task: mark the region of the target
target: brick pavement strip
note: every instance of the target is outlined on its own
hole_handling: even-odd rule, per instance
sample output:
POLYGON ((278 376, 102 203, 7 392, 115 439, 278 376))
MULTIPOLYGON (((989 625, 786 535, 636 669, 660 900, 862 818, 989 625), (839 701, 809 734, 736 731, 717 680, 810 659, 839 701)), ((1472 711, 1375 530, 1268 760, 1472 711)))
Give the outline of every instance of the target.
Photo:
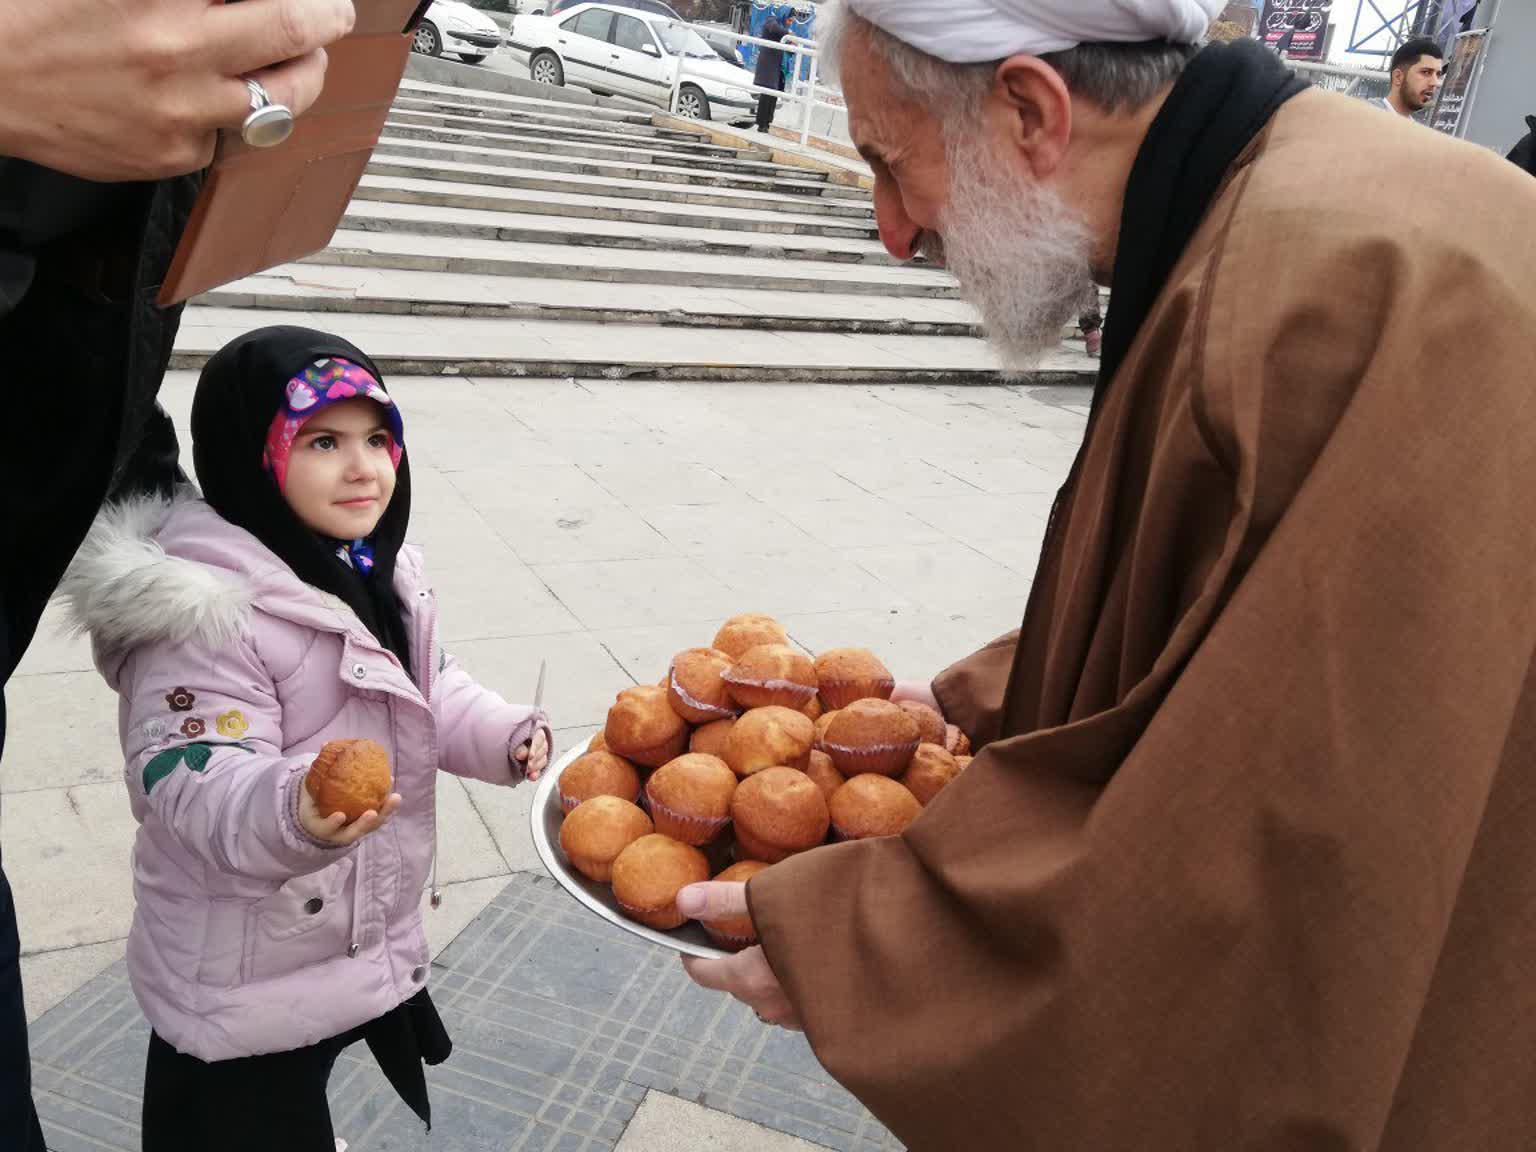
MULTIPOLYGON (((337 1130, 360 1152, 606 1152, 616 1145, 648 1089, 663 1092, 841 1152, 881 1152, 901 1146, 820 1067, 802 1036, 760 1025, 746 1008, 690 984, 674 954, 611 929, 576 905, 551 879, 521 872, 435 962, 431 988, 456 1043, 453 1058, 430 1073, 435 1125, 429 1137, 389 1087, 364 1048, 355 1047, 339 1060, 331 1088, 337 1130)), ((143 1058, 148 1032, 119 963, 45 1014, 33 1027, 37 1102, 53 1152, 136 1152, 143 1058)))

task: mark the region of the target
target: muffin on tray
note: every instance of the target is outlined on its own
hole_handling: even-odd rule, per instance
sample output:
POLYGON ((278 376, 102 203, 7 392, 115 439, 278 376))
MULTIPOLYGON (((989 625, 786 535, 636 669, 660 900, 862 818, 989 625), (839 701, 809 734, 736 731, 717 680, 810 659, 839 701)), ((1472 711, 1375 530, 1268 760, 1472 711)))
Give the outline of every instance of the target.
POLYGON ((832 797, 847 780, 837 770, 828 754, 819 750, 813 750, 809 756, 805 773, 822 791, 829 804, 832 797))
POLYGON ((653 823, 637 805, 611 796, 598 796, 582 803, 564 819, 560 832, 560 844, 567 858, 575 868, 590 879, 602 883, 610 882, 614 862, 623 850, 634 841, 653 832, 653 823))
POLYGON ((621 692, 608 714, 604 732, 607 749, 615 754, 645 767, 656 768, 682 754, 687 744, 689 729, 686 721, 672 709, 666 689, 654 686, 639 686, 621 692))
POLYGON ((759 645, 746 653, 723 675, 731 696, 742 708, 749 709, 771 706, 781 706, 798 710, 807 704, 817 693, 818 682, 813 661, 801 651, 784 644, 759 645))
POLYGON ((947 726, 942 716, 928 705, 915 701, 901 701, 898 706, 915 720, 918 726, 920 742, 946 746, 947 740, 947 726))
POLYGON ((724 761, 712 755, 688 754, 671 761, 656 771, 646 783, 647 806, 657 832, 692 846, 703 846, 717 839, 730 821, 731 800, 737 786, 737 777, 724 761))
POLYGON ((926 806, 937 794, 960 774, 960 768, 954 757, 941 746, 925 743, 919 746, 901 782, 916 798, 921 805, 926 806))
POLYGON ((862 775, 850 779, 834 796, 829 806, 834 838, 840 840, 854 840, 901 834, 921 813, 923 807, 908 789, 896 781, 881 775, 862 775))
POLYGON ((772 864, 825 843, 829 825, 828 805, 820 788, 804 773, 790 768, 776 767, 767 769, 748 778, 739 785, 732 801, 738 859, 750 859, 772 864))
POLYGON ((737 711, 722 676, 733 665, 732 657, 713 649, 688 649, 673 658, 668 679, 669 699, 674 710, 691 724, 701 725, 733 717, 737 711))
POLYGON ((712 645, 714 649, 724 652, 734 660, 739 658, 752 648, 766 644, 788 644, 788 637, 781 625, 769 615, 750 613, 735 616, 726 621, 717 634, 712 645))
POLYGON ((587 800, 600 795, 614 796, 633 803, 638 800, 641 785, 638 771, 627 761, 606 751, 589 751, 571 763, 560 776, 558 786, 563 809, 567 814, 587 800))
POLYGON ((821 746, 831 757, 838 771, 849 778, 868 773, 896 777, 905 771, 920 741, 918 722, 900 706, 883 700, 862 699, 839 711, 827 727, 821 746))
POLYGON ((735 718, 716 721, 702 726, 694 730, 690 737, 688 752, 711 755, 724 759, 730 734, 737 722, 735 718))
POLYGON ((710 869, 706 858, 698 849, 662 835, 654 834, 641 837, 627 846, 612 866, 612 881, 614 897, 624 915, 651 928, 669 930, 681 927, 688 919, 676 909, 676 895, 683 887, 710 879, 710 869))
POLYGON ((728 737, 725 759, 737 776, 744 778, 768 768, 782 766, 804 769, 813 743, 814 725, 809 719, 793 709, 775 706, 751 710, 737 720, 728 737))
POLYGON ((895 688, 895 681, 888 669, 871 651, 858 648, 840 648, 826 651, 816 658, 814 666, 818 677, 820 698, 827 709, 840 709, 860 699, 871 698, 888 699, 895 688))

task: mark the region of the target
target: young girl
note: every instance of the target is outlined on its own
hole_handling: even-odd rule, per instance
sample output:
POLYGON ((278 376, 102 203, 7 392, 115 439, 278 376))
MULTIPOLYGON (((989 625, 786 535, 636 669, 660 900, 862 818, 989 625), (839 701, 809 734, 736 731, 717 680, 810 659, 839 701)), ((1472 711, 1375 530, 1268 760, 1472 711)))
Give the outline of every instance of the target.
POLYGON ((435 780, 438 769, 509 786, 538 776, 548 762, 548 719, 478 686, 440 647, 437 606, 416 550, 403 546, 410 509, 410 474, 400 414, 370 360, 346 340, 288 326, 252 332, 211 358, 199 381, 192 416, 194 459, 203 494, 105 509, 65 584, 79 622, 92 634, 98 667, 121 697, 120 724, 132 810, 140 823, 134 855, 136 910, 127 949, 131 984, 153 1031, 146 1064, 144 1152, 331 1151, 337 1147, 325 1096, 330 1069, 342 1048, 364 1039, 405 1101, 430 1124, 422 1063, 440 1063, 451 1047, 426 989, 430 960, 419 907, 435 850, 435 780), (396 794, 348 826, 342 813, 317 812, 303 781, 315 754, 331 739, 375 740, 389 752, 396 794))

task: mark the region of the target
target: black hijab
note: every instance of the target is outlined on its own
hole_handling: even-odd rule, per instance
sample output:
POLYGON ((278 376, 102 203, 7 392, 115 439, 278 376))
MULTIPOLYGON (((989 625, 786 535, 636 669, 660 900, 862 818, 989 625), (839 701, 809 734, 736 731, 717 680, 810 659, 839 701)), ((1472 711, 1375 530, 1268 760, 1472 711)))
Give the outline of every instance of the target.
POLYGON ((354 362, 384 383, 375 365, 359 348, 336 336, 300 327, 276 326, 249 333, 227 344, 210 359, 200 376, 191 414, 194 464, 205 500, 225 519, 255 536, 305 583, 340 598, 352 608, 368 631, 410 671, 408 630, 392 583, 396 562, 409 522, 411 490, 408 454, 401 455, 394 494, 370 541, 374 554, 373 572, 363 576, 336 557, 335 545, 300 522, 262 462, 268 431, 284 400, 287 382, 316 360, 334 356, 354 362))

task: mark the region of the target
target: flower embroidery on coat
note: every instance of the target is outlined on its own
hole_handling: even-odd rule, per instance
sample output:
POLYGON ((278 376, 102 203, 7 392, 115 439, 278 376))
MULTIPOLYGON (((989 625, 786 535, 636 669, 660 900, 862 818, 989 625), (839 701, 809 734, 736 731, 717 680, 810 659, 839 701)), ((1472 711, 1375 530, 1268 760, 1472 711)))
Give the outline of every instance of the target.
POLYGON ((164 737, 168 730, 168 726, 164 720, 158 717, 154 717, 145 722, 143 726, 143 732, 146 738, 152 741, 157 741, 164 737))
POLYGON ((232 710, 219 716, 216 721, 216 729, 219 735, 236 741, 248 733, 250 725, 246 717, 239 710, 232 710))
POLYGON ((164 697, 173 712, 188 712, 192 710, 196 699, 195 695, 184 687, 176 687, 164 697))
POLYGON ((205 735, 207 730, 206 722, 197 717, 190 717, 181 725, 180 733, 191 740, 205 735))

